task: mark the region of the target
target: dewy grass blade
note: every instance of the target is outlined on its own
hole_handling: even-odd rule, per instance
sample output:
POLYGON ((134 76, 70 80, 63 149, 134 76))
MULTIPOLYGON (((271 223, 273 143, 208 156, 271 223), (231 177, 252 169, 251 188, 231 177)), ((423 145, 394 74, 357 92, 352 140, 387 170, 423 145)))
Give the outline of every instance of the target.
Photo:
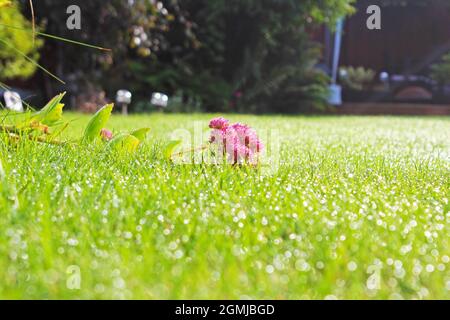
POLYGON ((5 90, 9 90, 12 88, 2 82, 0 82, 0 87, 4 89, 5 90))
POLYGON ((32 0, 29 0, 30 10, 31 10, 32 24, 32 31, 33 45, 35 44, 36 32, 35 16, 33 3, 32 0))
POLYGON ((28 56, 24 53, 16 48, 6 41, 0 39, 0 43, 2 43, 6 46, 14 50, 15 51, 27 60, 43 71, 47 74, 63 84, 67 84, 64 81, 52 73, 42 66, 36 61, 28 56))
MULTIPOLYGON (((81 42, 70 39, 65 38, 49 34, 37 31, 34 31, 36 35, 61 41, 86 47, 103 51, 112 51, 111 49, 98 46, 81 42)), ((8 28, 18 30, 25 32, 32 32, 32 31, 22 28, 16 26, 12 26, 3 24, 0 23, 0 27, 8 28)))

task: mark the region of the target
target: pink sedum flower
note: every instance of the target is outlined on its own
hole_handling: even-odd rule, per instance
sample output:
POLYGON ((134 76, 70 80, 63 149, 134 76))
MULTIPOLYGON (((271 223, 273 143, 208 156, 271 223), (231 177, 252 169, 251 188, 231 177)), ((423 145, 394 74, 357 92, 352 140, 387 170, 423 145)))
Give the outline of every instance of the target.
POLYGON ((224 135, 224 131, 220 129, 213 129, 210 136, 210 143, 221 143, 222 140, 224 135))
POLYGON ((113 134, 110 130, 103 128, 100 133, 101 138, 105 141, 109 141, 112 140, 113 136, 113 134))
POLYGON ((243 145, 239 144, 235 144, 230 152, 227 152, 228 158, 227 160, 231 163, 235 164, 239 164, 252 163, 254 156, 253 152, 247 147, 243 145))
POLYGON ((263 151, 265 147, 263 143, 262 142, 258 140, 255 144, 254 147, 254 151, 258 152, 258 153, 263 151))
POLYGON ((259 139, 255 130, 244 124, 238 123, 229 125, 228 120, 221 118, 211 120, 210 127, 213 128, 211 133, 210 142, 217 152, 217 156, 223 156, 228 163, 237 164, 258 164, 258 154, 263 151, 264 147, 262 143, 259 139))
POLYGON ((209 127, 212 129, 223 129, 227 127, 228 127, 229 122, 227 119, 220 117, 218 118, 212 119, 209 124, 209 127))

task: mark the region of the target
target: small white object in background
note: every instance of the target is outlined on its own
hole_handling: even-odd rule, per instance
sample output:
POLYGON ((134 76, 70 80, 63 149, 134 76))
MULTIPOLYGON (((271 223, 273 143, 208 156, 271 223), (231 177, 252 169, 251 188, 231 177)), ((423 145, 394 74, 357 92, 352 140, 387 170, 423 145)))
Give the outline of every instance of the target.
POLYGON ((132 103, 131 102, 132 95, 130 91, 126 90, 121 90, 117 91, 116 99, 117 103, 128 104, 132 103))
POLYGON ((5 107, 10 110, 18 112, 23 112, 24 110, 21 98, 19 93, 12 91, 5 91, 4 93, 5 107))
POLYGON ((116 102, 117 104, 122 106, 122 113, 123 115, 127 115, 128 113, 128 105, 131 103, 132 99, 132 94, 130 91, 126 90, 118 90, 116 96, 116 102))
POLYGON ((340 69, 339 72, 339 78, 342 79, 346 79, 348 75, 348 74, 347 70, 343 69, 340 69))
POLYGON ((379 78, 380 82, 384 85, 384 89, 387 90, 389 90, 389 81, 390 77, 388 73, 383 71, 383 72, 380 73, 379 78))
POLYGON ((342 89, 340 85, 335 84, 331 84, 329 87, 329 95, 328 100, 329 104, 333 105, 334 106, 338 106, 342 105, 342 89))
POLYGON ((379 78, 382 83, 385 83, 389 81, 389 74, 386 72, 381 72, 379 78))
POLYGON ((165 94, 157 92, 156 92, 152 94, 151 103, 153 105, 162 108, 166 108, 168 105, 169 97, 165 94))

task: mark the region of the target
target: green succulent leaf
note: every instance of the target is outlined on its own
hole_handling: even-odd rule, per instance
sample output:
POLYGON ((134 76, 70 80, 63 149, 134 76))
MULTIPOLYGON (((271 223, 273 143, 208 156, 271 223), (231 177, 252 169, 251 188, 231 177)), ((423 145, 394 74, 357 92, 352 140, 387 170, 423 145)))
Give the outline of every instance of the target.
POLYGON ((146 139, 147 135, 150 130, 150 128, 142 128, 137 130, 136 130, 131 133, 131 135, 135 137, 141 142, 142 142, 146 139))
POLYGON ((44 108, 37 112, 32 115, 31 119, 31 123, 39 123, 45 125, 50 126, 56 123, 62 119, 62 115, 64 106, 61 102, 66 93, 65 92, 56 96, 48 102, 44 108))
POLYGON ((87 126, 84 133, 83 141, 91 143, 100 137, 101 130, 105 127, 111 115, 113 108, 114 104, 107 104, 102 108, 92 117, 87 126))
POLYGON ((110 146, 112 150, 122 153, 135 153, 140 144, 140 140, 136 137, 130 134, 120 134, 122 135, 118 135, 109 142, 109 146, 110 146))
POLYGON ((164 155, 165 159, 170 160, 171 160, 173 154, 176 147, 180 145, 182 141, 180 140, 172 140, 174 141, 170 141, 168 145, 165 147, 164 151, 164 155))

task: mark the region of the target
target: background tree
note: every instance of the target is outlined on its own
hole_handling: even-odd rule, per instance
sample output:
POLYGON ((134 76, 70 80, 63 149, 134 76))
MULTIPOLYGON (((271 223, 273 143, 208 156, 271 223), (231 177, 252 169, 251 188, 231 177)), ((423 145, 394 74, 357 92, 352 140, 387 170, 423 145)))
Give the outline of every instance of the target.
POLYGON ((12 25, 20 28, 31 29, 31 25, 21 13, 18 2, 9 2, 4 0, 0 0, 0 76, 0 80, 15 78, 26 78, 32 75, 36 71, 36 66, 21 55, 22 54, 26 55, 31 58, 36 60, 39 58, 38 49, 42 46, 42 41, 33 42, 32 34, 15 29, 7 28, 1 25, 12 25))
MULTIPOLYGON (((311 30, 324 23, 334 25, 336 19, 352 11, 351 1, 331 1, 223 0, 185 0, 180 2, 183 11, 188 13, 197 42, 196 51, 189 47, 179 48, 152 65, 143 60, 133 60, 134 74, 139 78, 139 82, 149 86, 164 88, 172 94, 176 87, 187 105, 192 105, 199 101, 205 111, 280 112, 300 111, 300 109, 324 104, 327 96, 327 77, 315 68, 320 53, 319 48, 310 38, 311 30)), ((177 28, 173 28, 166 36, 171 43, 176 43, 177 28)))
POLYGON ((36 82, 44 84, 49 94, 62 89, 77 92, 104 92, 109 96, 124 85, 134 93, 134 101, 147 101, 152 91, 164 91, 183 102, 181 110, 188 110, 186 106, 197 106, 198 110, 215 111, 272 112, 296 112, 306 107, 323 105, 327 94, 327 77, 315 67, 320 54, 320 47, 311 40, 311 30, 325 23, 333 26, 338 18, 351 12, 353 0, 213 0, 173 0, 169 1, 137 0, 132 1, 114 0, 109 1, 41 0, 34 5, 38 23, 48 32, 60 36, 108 47, 113 50, 111 54, 79 48, 57 41, 47 41, 40 60, 59 76, 67 80, 69 87, 59 88, 48 77, 36 82), (67 18, 66 7, 76 3, 82 8, 82 30, 68 30, 65 23, 67 18))
POLYGON ((177 23, 187 28, 185 34, 189 37, 189 22, 184 18, 175 0, 166 6, 160 2, 144 0, 125 1, 121 0, 101 1, 59 0, 40 0, 34 4, 37 23, 49 33, 82 42, 99 45, 113 49, 110 53, 79 47, 55 40, 48 41, 42 52, 41 62, 56 74, 68 83, 68 87, 62 87, 51 79, 40 73, 37 83, 41 83, 49 96, 55 91, 64 90, 82 95, 87 100, 104 95, 103 90, 110 96, 116 90, 125 85, 133 91, 139 84, 135 82, 130 65, 136 59, 142 58, 151 64, 158 59, 157 54, 168 49, 171 45, 165 40, 165 35, 170 28, 170 24, 177 23), (82 11, 81 15, 82 25, 81 30, 69 30, 66 25, 66 21, 69 15, 65 12, 70 5, 78 5, 82 11))

